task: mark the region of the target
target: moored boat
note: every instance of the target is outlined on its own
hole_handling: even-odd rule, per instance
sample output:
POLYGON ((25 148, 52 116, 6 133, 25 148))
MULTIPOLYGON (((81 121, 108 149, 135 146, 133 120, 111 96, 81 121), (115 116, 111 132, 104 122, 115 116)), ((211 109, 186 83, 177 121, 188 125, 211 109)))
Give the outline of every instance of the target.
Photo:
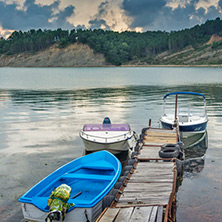
POLYGON ((102 150, 107 150, 114 154, 115 154, 119 153, 123 151, 127 151, 134 148, 137 142, 137 134, 133 131, 131 129, 129 125, 130 124, 111 124, 110 118, 106 117, 103 122, 103 124, 85 124, 80 132, 80 136, 84 142, 85 150, 91 152, 102 150))
POLYGON ((48 201, 51 193, 55 187, 59 187, 61 184, 65 184, 71 188, 71 193, 67 203, 71 205, 67 212, 65 220, 67 222, 71 222, 75 221, 84 222, 88 220, 91 222, 95 221, 102 211, 102 199, 108 194, 115 184, 119 177, 121 172, 121 162, 113 155, 106 151, 102 151, 94 153, 79 158, 63 166, 38 183, 20 198, 19 200, 22 204, 22 209, 25 221, 44 222, 49 212, 48 201))
POLYGON ((164 102, 163 109, 163 113, 160 119, 161 124, 163 128, 168 129, 173 129, 175 123, 178 123, 180 132, 182 137, 188 137, 198 133, 199 134, 204 134, 206 130, 207 126, 208 119, 206 111, 206 99, 204 95, 200 93, 192 92, 172 92, 174 93, 169 93, 164 96, 163 98, 164 102), (200 96, 198 97, 203 99, 201 107, 200 105, 199 107, 199 102, 197 102, 195 98, 192 101, 193 106, 191 108, 188 101, 189 100, 184 98, 184 96, 191 96, 200 96), (176 97, 176 101, 174 106, 172 108, 172 105, 167 106, 166 99, 167 97, 173 95, 177 96, 176 97), (178 95, 182 95, 181 99, 179 102, 178 97, 178 95))

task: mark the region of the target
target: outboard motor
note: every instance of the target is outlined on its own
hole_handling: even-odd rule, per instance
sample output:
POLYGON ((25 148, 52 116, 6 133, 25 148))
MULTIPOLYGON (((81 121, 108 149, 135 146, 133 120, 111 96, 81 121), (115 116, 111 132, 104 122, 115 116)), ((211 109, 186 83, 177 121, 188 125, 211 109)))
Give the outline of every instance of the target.
POLYGON ((109 117, 105 117, 103 121, 103 124, 111 124, 110 118, 109 117))
POLYGON ((54 220, 60 221, 62 217, 63 217, 62 212, 58 211, 50 211, 50 213, 48 214, 46 219, 44 220, 47 222, 52 222, 54 220))

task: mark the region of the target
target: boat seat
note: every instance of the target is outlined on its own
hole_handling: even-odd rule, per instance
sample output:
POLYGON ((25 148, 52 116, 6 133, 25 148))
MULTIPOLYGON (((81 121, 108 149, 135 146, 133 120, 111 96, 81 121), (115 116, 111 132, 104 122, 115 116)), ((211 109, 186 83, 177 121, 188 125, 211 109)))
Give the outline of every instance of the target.
POLYGON ((83 166, 84 169, 88 169, 103 170, 107 170, 105 171, 110 170, 114 171, 112 170, 114 170, 113 165, 106 161, 102 160, 96 163, 90 163, 86 165, 83 166))
POLYGON ((92 180, 104 180, 111 181, 113 178, 113 176, 106 175, 90 174, 84 174, 72 173, 74 174, 70 173, 68 173, 60 177, 60 179, 84 179, 89 180, 87 179, 92 180))

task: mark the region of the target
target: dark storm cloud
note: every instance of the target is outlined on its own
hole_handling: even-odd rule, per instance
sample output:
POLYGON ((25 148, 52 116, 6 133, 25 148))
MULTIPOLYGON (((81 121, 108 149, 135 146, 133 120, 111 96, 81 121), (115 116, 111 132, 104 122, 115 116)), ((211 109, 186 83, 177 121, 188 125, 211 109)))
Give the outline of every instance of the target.
POLYGON ((107 24, 105 20, 104 19, 107 15, 107 13, 109 9, 109 3, 110 2, 107 1, 103 2, 99 5, 97 14, 89 21, 90 27, 92 29, 97 29, 101 28, 101 26, 106 28, 103 29, 109 30, 110 28, 107 24))
POLYGON ((131 28, 142 27, 146 26, 148 24, 152 23, 161 12, 165 6, 166 4, 166 0, 124 0, 122 4, 122 6, 128 16, 133 17, 134 20, 133 21, 131 25, 131 28))
POLYGON ((220 0, 218 4, 221 8, 222 10, 222 0, 220 0))
POLYGON ((7 4, 3 2, 0 2, 0 24, 3 29, 27 30, 33 28, 35 29, 40 28, 58 28, 62 26, 62 28, 74 28, 66 19, 74 13, 74 6, 69 6, 63 10, 59 10, 58 7, 61 1, 56 1, 50 5, 44 5, 36 4, 34 0, 26 0, 24 4, 24 9, 17 9, 17 3, 7 4), (56 14, 54 14, 54 10, 60 11, 56 14))
POLYGON ((62 27, 64 29, 69 29, 73 28, 73 24, 72 26, 68 21, 67 23, 67 18, 68 18, 73 14, 75 7, 73 6, 69 6, 67 7, 62 11, 60 11, 57 15, 56 13, 57 20, 56 18, 56 23, 55 23, 57 27, 62 27))
MULTIPOLYGON (((149 30, 165 30, 169 31, 172 30, 176 30, 190 27, 195 25, 199 23, 199 24, 209 19, 213 19, 217 17, 222 17, 222 15, 218 8, 211 6, 206 10, 203 8, 196 9, 196 5, 200 0, 196 0, 186 1, 185 4, 174 9, 168 6, 166 0, 123 0, 122 7, 127 15, 133 19, 130 25, 130 28, 143 27, 144 31, 149 30)), ((222 5, 222 0, 220 0, 220 5, 222 5)))

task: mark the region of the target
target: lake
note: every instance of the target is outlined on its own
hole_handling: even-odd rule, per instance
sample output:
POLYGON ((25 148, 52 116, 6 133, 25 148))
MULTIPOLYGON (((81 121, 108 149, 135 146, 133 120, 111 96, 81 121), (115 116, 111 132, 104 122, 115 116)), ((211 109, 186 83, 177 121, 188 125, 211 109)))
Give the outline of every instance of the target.
POLYGON ((190 148, 186 151, 185 170, 179 185, 177 195, 177 221, 181 222, 220 221, 222 216, 221 206, 222 194, 222 99, 222 68, 148 67, 120 67, 115 68, 0 68, 0 142, 0 221, 22 221, 22 213, 18 198, 39 181, 56 169, 69 161, 81 156, 83 152, 83 144, 79 136, 79 132, 84 123, 102 123, 103 117, 110 116, 112 123, 129 123, 132 129, 140 134, 142 128, 147 127, 149 119, 152 119, 152 127, 159 127, 159 119, 162 113, 162 98, 167 93, 175 91, 191 91, 203 93, 207 100, 207 111, 209 119, 208 128, 208 144, 205 148, 201 146, 197 146, 190 148))

